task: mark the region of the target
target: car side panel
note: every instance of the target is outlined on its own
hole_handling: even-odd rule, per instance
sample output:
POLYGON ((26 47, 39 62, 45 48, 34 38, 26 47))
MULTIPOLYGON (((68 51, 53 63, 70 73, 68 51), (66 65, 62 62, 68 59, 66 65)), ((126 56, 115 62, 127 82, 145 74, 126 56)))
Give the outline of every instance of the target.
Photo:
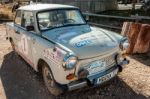
MULTIPOLYGON (((56 45, 53 43, 43 38, 39 35, 33 34, 34 33, 30 34, 30 41, 31 39, 30 45, 31 43, 30 47, 30 51, 32 51, 32 56, 33 56, 32 60, 30 60, 23 55, 24 54, 19 53, 34 69, 34 70, 38 71, 38 63, 39 59, 43 59, 49 66, 52 71, 54 78, 56 81, 57 82, 61 84, 67 84, 71 81, 66 80, 66 76, 71 73, 74 73, 75 70, 74 69, 72 70, 65 70, 62 66, 62 62, 64 62, 60 59, 59 61, 54 59, 53 56, 49 55, 51 56, 50 58, 46 58, 45 55, 49 53, 45 53, 46 48, 47 49, 50 50, 50 53, 53 53, 53 50, 56 45)), ((13 32, 15 29, 14 25, 12 23, 8 23, 7 25, 7 29, 8 37, 11 37, 13 40, 15 36, 13 32)))
POLYGON ((34 40, 32 47, 32 49, 34 65, 35 70, 38 71, 38 63, 39 59, 43 59, 49 66, 53 74, 54 78, 56 81, 57 82, 61 84, 67 84, 71 81, 66 80, 66 76, 71 73, 74 73, 75 70, 74 69, 72 70, 65 70, 62 65, 63 61, 61 60, 64 58, 60 57, 55 58, 55 52, 52 50, 54 49, 56 45, 50 41, 47 40, 37 35, 36 34, 33 38, 34 40))

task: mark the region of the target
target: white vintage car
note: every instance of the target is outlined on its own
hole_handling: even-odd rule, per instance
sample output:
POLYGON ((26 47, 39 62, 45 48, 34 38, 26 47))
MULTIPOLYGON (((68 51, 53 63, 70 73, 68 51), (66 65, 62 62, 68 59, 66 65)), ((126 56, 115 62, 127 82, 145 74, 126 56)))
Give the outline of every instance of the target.
POLYGON ((34 70, 40 72, 43 76, 45 84, 50 92, 54 95, 58 95, 62 93, 67 90, 73 90, 87 86, 94 86, 99 85, 111 79, 116 76, 118 72, 122 71, 123 66, 130 62, 124 57, 123 58, 119 46, 120 43, 121 48, 125 46, 121 36, 113 32, 100 28, 95 27, 91 27, 85 20, 82 15, 80 11, 77 7, 64 5, 52 4, 33 4, 29 5, 21 7, 17 10, 16 15, 14 22, 7 23, 7 31, 8 37, 12 46, 13 50, 21 56, 28 63, 32 66, 34 70))

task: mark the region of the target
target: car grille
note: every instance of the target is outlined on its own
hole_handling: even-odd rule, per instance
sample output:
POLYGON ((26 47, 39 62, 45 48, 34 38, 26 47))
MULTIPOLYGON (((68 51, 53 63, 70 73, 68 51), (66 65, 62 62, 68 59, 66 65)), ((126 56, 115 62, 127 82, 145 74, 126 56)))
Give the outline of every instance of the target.
POLYGON ((100 60, 106 62, 106 66, 109 66, 113 64, 114 63, 115 63, 114 57, 113 56, 110 56, 103 58, 100 60))
MULTIPOLYGON (((92 73, 92 75, 98 72, 102 72, 109 69, 110 68, 115 65, 115 62, 114 55, 112 55, 99 59, 92 60, 92 61, 87 63, 87 64, 82 65, 81 67, 84 68, 89 71, 90 75, 89 73, 90 76, 92 73), (97 66, 93 68, 90 68, 91 64, 95 63, 93 62, 98 62, 96 61, 105 62, 105 66, 97 66)), ((81 68, 80 67, 80 69, 81 69, 81 68)))

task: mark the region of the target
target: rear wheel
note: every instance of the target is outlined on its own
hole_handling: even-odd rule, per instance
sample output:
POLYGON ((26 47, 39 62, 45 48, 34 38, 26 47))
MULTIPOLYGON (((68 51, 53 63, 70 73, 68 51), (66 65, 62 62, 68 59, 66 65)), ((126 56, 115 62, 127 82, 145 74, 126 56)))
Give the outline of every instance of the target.
POLYGON ((52 94, 56 96, 57 96, 63 93, 62 89, 61 89, 55 81, 53 77, 52 73, 47 64, 44 64, 43 68, 42 66, 42 72, 44 81, 46 86, 51 93, 52 94))
POLYGON ((15 45, 13 41, 11 39, 10 41, 13 51, 15 51, 15 45))

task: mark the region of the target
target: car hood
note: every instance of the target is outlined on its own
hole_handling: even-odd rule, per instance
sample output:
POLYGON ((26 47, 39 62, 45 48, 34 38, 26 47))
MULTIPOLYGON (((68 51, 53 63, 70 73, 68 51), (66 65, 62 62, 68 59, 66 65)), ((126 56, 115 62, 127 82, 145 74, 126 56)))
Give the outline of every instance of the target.
POLYGON ((119 39, 122 37, 117 34, 114 34, 113 32, 105 30, 100 28, 90 27, 87 25, 83 26, 80 26, 66 27, 55 29, 48 31, 42 33, 42 36, 51 41, 57 43, 55 44, 60 45, 68 49, 74 53, 79 59, 83 59, 87 58, 96 57, 105 54, 110 53, 115 50, 117 50, 119 49, 118 44, 119 39))

